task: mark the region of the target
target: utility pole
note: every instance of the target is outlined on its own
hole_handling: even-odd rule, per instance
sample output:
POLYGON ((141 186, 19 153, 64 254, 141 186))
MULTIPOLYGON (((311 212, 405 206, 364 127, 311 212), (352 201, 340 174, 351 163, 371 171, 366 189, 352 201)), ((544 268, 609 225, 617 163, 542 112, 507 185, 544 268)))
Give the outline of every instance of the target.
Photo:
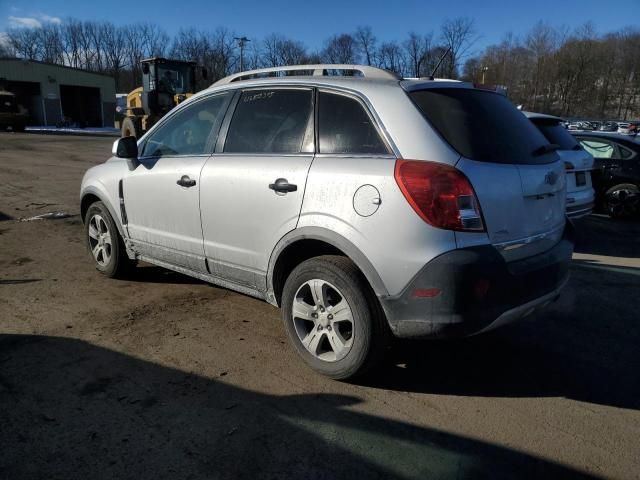
POLYGON ((238 43, 238 45, 240 49, 240 72, 244 71, 244 50, 246 43, 251 41, 245 36, 241 37, 234 37, 234 38, 238 43))
POLYGON ((485 76, 486 72, 490 69, 486 66, 483 66, 481 70, 482 72, 482 84, 485 84, 485 76))

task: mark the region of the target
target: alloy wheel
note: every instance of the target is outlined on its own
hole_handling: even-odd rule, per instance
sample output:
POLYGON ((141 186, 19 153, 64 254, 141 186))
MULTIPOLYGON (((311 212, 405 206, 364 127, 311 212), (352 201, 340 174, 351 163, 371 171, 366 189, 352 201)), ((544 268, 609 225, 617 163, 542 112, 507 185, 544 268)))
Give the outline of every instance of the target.
POLYGON ((294 298, 292 308, 292 316, 295 330, 299 339, 308 352, 318 359, 329 362, 339 361, 347 355, 352 348, 354 337, 354 320, 352 311, 347 301, 338 289, 330 283, 320 279, 312 279, 301 285, 294 298))
POLYGON ((615 217, 631 216, 637 213, 640 201, 640 195, 636 192, 627 188, 620 188, 608 194, 607 199, 607 207, 611 215, 615 217))
POLYGON ((100 266, 104 267, 108 265, 110 261, 112 253, 112 237, 107 224, 102 216, 97 213, 90 218, 88 231, 89 245, 93 256, 95 260, 100 266))

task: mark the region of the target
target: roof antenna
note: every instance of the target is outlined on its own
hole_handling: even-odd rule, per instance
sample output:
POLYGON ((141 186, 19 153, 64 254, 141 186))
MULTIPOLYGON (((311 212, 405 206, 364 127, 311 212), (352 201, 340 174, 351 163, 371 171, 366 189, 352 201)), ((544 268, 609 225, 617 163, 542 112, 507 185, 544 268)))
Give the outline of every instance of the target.
POLYGON ((435 75, 441 64, 446 56, 451 50, 451 46, 449 46, 442 56, 440 58, 438 62, 432 72, 427 78, 430 80, 434 80, 435 79, 435 75))

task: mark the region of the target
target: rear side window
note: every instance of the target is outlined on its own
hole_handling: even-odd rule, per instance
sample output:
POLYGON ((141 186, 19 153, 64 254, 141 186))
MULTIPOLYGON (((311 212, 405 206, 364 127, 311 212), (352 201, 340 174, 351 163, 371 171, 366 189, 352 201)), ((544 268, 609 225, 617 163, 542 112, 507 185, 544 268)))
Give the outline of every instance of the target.
POLYGON ((583 148, 588 152, 595 158, 606 159, 615 158, 615 148, 613 143, 605 140, 597 139, 588 139, 584 138, 580 140, 580 142, 583 148))
POLYGON ((531 120, 547 139, 550 143, 559 145, 561 150, 575 150, 579 144, 575 139, 557 120, 549 119, 533 119, 531 120))
POLYGON ((357 100, 343 95, 320 92, 319 97, 318 109, 319 135, 319 152, 331 154, 385 154, 389 153, 369 115, 357 100))
POLYGON ((242 93, 232 119, 224 146, 224 153, 300 153, 312 110, 312 90, 288 90, 274 89, 272 90, 250 90, 242 93))
POLYGON ((503 95, 482 90, 463 88, 436 88, 411 92, 410 96, 431 124, 452 147, 463 156, 471 159, 485 162, 527 164, 550 163, 557 159, 556 155, 535 154, 541 147, 549 143, 539 130, 503 95))

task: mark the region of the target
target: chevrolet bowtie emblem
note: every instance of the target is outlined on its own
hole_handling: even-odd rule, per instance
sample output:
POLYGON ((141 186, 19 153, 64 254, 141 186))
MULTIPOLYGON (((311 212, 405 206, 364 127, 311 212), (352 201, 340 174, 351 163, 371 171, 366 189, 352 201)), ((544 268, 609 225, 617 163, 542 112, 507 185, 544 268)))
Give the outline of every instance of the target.
POLYGON ((549 171, 545 176, 545 183, 551 185, 555 185, 558 179, 558 175, 553 171, 549 171))

